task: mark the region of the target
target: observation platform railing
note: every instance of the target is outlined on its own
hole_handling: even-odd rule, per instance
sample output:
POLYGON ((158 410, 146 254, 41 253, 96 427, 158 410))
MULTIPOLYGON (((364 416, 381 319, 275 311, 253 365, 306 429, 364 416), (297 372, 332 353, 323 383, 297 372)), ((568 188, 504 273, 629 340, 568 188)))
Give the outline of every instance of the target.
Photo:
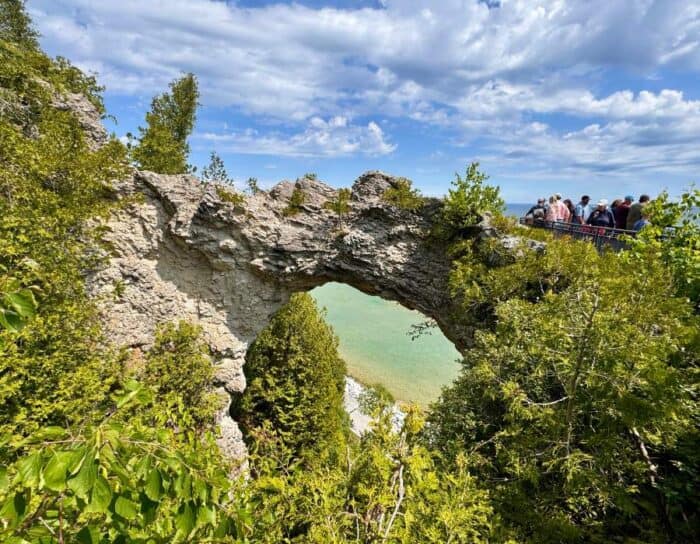
POLYGON ((628 247, 624 238, 636 236, 636 232, 629 230, 578 224, 565 222, 553 221, 534 220, 526 217, 521 217, 519 221, 521 224, 536 228, 540 228, 552 231, 554 236, 558 237, 565 236, 569 236, 572 238, 586 240, 592 242, 598 250, 609 248, 615 251, 620 251, 628 247))

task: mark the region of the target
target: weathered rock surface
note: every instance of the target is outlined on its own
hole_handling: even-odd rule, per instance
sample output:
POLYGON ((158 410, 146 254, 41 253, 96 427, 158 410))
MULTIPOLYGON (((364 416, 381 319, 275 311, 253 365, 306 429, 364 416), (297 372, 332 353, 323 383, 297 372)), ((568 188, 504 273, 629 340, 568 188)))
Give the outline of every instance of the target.
MULTIPOLYGON (((120 196, 142 195, 109 220, 107 239, 114 251, 108 265, 91 278, 90 284, 95 296, 101 296, 106 331, 115 344, 147 349, 158 323, 184 319, 200 324, 215 356, 217 387, 227 397, 246 388, 243 367, 246 348, 267 323, 270 317, 295 291, 304 291, 330 281, 344 282, 366 293, 393 300, 435 319, 448 338, 461 348, 467 341, 461 328, 452 325, 455 311, 447 294, 447 277, 450 264, 444 249, 427 237, 440 202, 431 200, 419 213, 391 207, 380 198, 395 178, 379 172, 367 172, 352 187, 351 209, 340 225, 338 216, 324 206, 338 194, 333 188, 312 179, 297 181, 306 198, 298 213, 290 216, 283 215, 295 184, 284 181, 271 190, 247 197, 243 207, 224 202, 215 186, 202 184, 194 177, 136 172, 133 178, 119 185, 120 196)), ((246 452, 237 427, 225 411, 220 417, 223 431, 222 446, 229 455, 240 457, 246 452)))

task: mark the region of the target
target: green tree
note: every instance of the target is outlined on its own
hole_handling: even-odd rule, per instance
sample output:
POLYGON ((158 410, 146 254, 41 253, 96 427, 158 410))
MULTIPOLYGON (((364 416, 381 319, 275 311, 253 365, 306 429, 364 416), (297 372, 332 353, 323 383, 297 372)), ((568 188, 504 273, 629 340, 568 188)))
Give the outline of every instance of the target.
POLYGON ((252 452, 251 462, 256 478, 249 483, 248 500, 252 510, 259 512, 253 523, 251 541, 269 544, 281 542, 303 542, 313 544, 342 544, 350 542, 433 543, 478 544, 503 540, 486 491, 481 489, 463 462, 452 472, 440 472, 438 458, 421 444, 419 436, 423 423, 418 410, 410 409, 401 430, 394 430, 388 411, 376 422, 371 432, 365 433, 356 448, 350 448, 339 463, 306 465, 297 463, 285 464, 280 468, 273 457, 252 452))
POLYGON ((488 285, 498 293, 510 292, 495 307, 495 329, 477 332, 474 347, 466 352, 461 375, 432 409, 428 431, 430 445, 454 458, 465 453, 478 480, 491 483, 497 510, 526 539, 536 542, 563 542, 630 537, 660 543, 671 530, 684 531, 682 499, 666 496, 658 484, 674 474, 673 450, 692 428, 697 407, 692 392, 695 384, 693 345, 697 346, 697 321, 687 300, 676 297, 668 271, 658 259, 632 271, 621 256, 586 251, 585 243, 568 242, 570 248, 550 243, 545 253, 552 262, 541 271, 542 254, 523 248, 533 256, 503 267, 488 285), (527 274, 519 272, 523 260, 533 267, 527 274), (578 260, 568 259, 569 251, 580 250, 578 260), (527 282, 539 273, 538 281, 527 287, 527 282), (664 469, 658 465, 658 458, 666 458, 664 469))
POLYGON ((325 203, 324 207, 332 211, 337 214, 338 222, 338 227, 341 228, 343 223, 343 217, 349 213, 350 209, 351 190, 347 188, 343 188, 339 190, 336 198, 325 203))
POLYGON ((291 216, 295 215, 301 211, 301 207, 304 203, 306 199, 306 195, 303 190, 299 185, 295 185, 291 196, 288 204, 283 211, 283 216, 291 216))
POLYGON ((180 413, 180 417, 191 418, 190 427, 204 427, 213 425, 215 413, 220 404, 211 390, 213 379, 213 364, 209 356, 208 349, 201 339, 201 328, 181 320, 178 324, 168 323, 160 326, 156 332, 154 344, 147 354, 143 374, 143 381, 153 389, 157 396, 158 402, 163 405, 168 413, 180 413))
POLYGON ((33 27, 30 19, 25 10, 25 0, 0 0, 0 40, 16 43, 26 48, 34 49, 38 49, 38 34, 33 27))
POLYGON ((233 186, 235 181, 229 176, 224 163, 220 156, 213 150, 210 155, 210 162, 202 171, 202 180, 208 183, 214 183, 233 186))
POLYGON ((151 104, 151 109, 146 115, 147 128, 139 128, 140 136, 137 144, 132 150, 132 157, 142 169, 168 174, 184 173, 193 170, 187 163, 189 148, 187 140, 194 126, 199 95, 197 79, 193 74, 189 73, 170 83, 170 91, 155 97, 151 104))
POLYGON ((250 194, 254 195, 260 192, 261 189, 259 187, 257 178, 253 177, 249 177, 246 183, 247 185, 248 190, 250 194))
POLYGON ((628 241, 630 248, 624 255, 629 267, 639 268, 648 260, 661 259, 671 271, 677 292, 681 296, 688 296, 700 310, 700 189, 691 189, 682 194, 677 200, 671 200, 667 192, 663 192, 644 208, 652 224, 643 228, 636 237, 628 241))
POLYGON ((280 436, 284 445, 297 455, 308 451, 319 452, 332 447, 335 442, 342 444, 347 425, 343 407, 345 364, 338 354, 338 341, 329 325, 326 324, 311 295, 300 293, 292 296, 289 303, 275 314, 267 328, 261 332, 247 353, 245 369, 248 383, 246 389, 233 407, 244 433, 250 437, 255 429, 268 425, 280 436))
POLYGON ((399 208, 413 211, 418 209, 423 206, 424 200, 419 190, 412 188, 412 183, 409 179, 401 177, 396 179, 391 182, 391 186, 383 192, 382 199, 390 204, 399 208))
POLYGON ((484 213, 499 214, 503 212, 505 204, 501 197, 499 188, 485 184, 489 177, 479 170, 479 162, 473 162, 467 168, 465 177, 455 174, 456 178, 452 183, 453 188, 449 190, 445 199, 441 218, 436 229, 438 235, 443 238, 451 240, 461 236, 468 230, 481 221, 484 213))

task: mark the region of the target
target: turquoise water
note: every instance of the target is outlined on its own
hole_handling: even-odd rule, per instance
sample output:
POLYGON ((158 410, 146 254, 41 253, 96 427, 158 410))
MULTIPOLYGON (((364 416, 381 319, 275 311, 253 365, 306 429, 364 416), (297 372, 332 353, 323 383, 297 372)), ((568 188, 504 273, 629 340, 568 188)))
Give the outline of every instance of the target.
POLYGON ((431 333, 412 341, 408 333, 412 325, 423 322, 426 318, 418 312, 407 310, 396 303, 363 294, 351 287, 336 283, 330 283, 310 291, 318 304, 327 309, 326 319, 333 327, 340 340, 340 352, 348 366, 348 373, 360 381, 367 384, 380 383, 389 389, 397 400, 416 403, 425 406, 438 397, 442 387, 452 382, 457 375, 459 368, 459 353, 437 328, 431 329, 431 333))

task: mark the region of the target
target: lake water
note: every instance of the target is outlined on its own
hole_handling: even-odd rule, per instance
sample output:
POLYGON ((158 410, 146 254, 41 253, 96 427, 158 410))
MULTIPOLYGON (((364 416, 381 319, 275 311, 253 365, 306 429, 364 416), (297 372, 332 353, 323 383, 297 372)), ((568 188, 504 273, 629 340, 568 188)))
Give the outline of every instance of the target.
MULTIPOLYGON (((452 382, 458 373, 460 354, 437 328, 413 341, 408 334, 412 325, 422 323, 426 318, 418 312, 408 310, 393 302, 366 295, 348 286, 335 283, 329 283, 310 292, 319 305, 327 309, 327 320, 333 327, 340 340, 340 352, 347 364, 349 374, 365 384, 382 383, 399 400, 417 403, 424 406, 437 399, 443 386, 452 382)), ((522 217, 532 204, 508 204, 506 213, 522 217)))
POLYGON ((458 374, 460 354, 437 328, 431 330, 432 334, 413 340, 408 335, 411 325, 421 323, 426 318, 418 312, 408 310, 397 304, 380 298, 366 295, 348 286, 336 283, 329 283, 310 292, 320 306, 328 308, 326 319, 334 329, 340 340, 340 353, 347 363, 349 374, 365 384, 381 383, 390 390, 397 400, 412 402, 425 406, 438 397, 442 386, 451 383, 458 374))

